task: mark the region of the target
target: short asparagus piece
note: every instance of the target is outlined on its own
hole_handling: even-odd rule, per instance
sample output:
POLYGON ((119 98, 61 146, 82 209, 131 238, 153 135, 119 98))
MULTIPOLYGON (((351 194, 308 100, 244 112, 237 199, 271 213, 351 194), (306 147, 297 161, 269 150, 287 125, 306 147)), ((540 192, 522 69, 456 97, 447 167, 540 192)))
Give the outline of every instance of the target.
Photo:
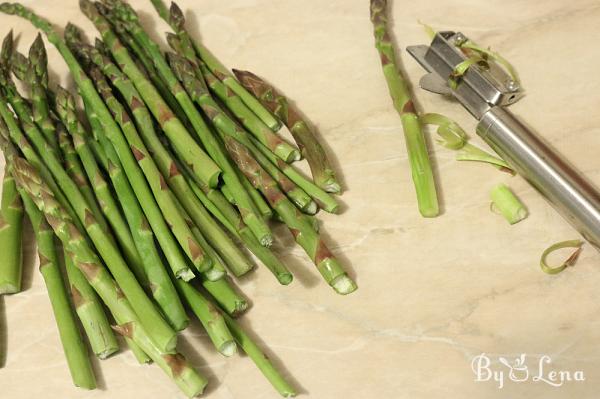
POLYGON ((96 382, 91 363, 72 310, 59 267, 54 238, 54 234, 43 215, 30 198, 23 192, 23 199, 28 216, 33 226, 38 247, 39 269, 44 279, 53 310, 64 352, 74 385, 86 389, 96 389, 96 382))
POLYGON ((151 57, 160 75, 167 83, 181 105, 193 126, 196 133, 207 151, 223 171, 223 180, 231 189, 236 198, 236 203, 245 222, 253 231, 261 243, 266 246, 271 246, 273 239, 270 229, 264 220, 252 210, 251 199, 241 184, 230 161, 214 136, 204 121, 201 115, 188 95, 172 72, 157 44, 151 40, 141 26, 134 11, 127 4, 114 1, 115 15, 122 20, 126 20, 125 24, 127 29, 138 43, 143 46, 151 57))
POLYGON ((148 110, 144 105, 139 94, 129 79, 107 58, 94 49, 88 49, 90 59, 98 65, 120 93, 131 111, 137 123, 138 129, 150 151, 159 169, 184 209, 204 236, 223 258, 236 276, 240 276, 251 270, 252 265, 212 218, 201 203, 193 193, 187 181, 179 171, 171 156, 161 142, 155 131, 152 118, 148 110))
POLYGON ((47 220, 68 251, 73 253, 76 266, 80 269, 108 307, 118 323, 116 330, 123 335, 130 338, 164 370, 190 398, 201 393, 208 382, 190 366, 181 355, 177 353, 171 354, 158 348, 149 335, 149 331, 144 328, 127 298, 123 295, 119 286, 112 278, 108 270, 101 266, 98 257, 89 245, 63 208, 54 198, 52 193, 42 181, 36 171, 23 158, 16 158, 14 163, 15 179, 45 215, 47 220))
MULTIPOLYGON (((239 96, 246 105, 249 108, 270 128, 274 131, 278 131, 281 127, 281 123, 253 96, 241 85, 236 80, 223 64, 205 47, 200 42, 189 39, 192 43, 197 55, 205 62, 212 72, 215 75, 221 80, 235 93, 239 96)), ((161 18, 173 26, 183 19, 183 13, 179 7, 172 1, 169 12, 162 0, 151 0, 161 18)), ((178 31, 183 31, 183 26, 179 26, 178 31)))
POLYGON ((528 216, 528 210, 510 189, 506 184, 499 184, 493 188, 490 195, 492 202, 491 206, 493 210, 499 212, 511 225, 519 222, 528 216))
POLYGON ((268 109, 272 112, 287 126, 300 150, 302 155, 308 162, 315 183, 327 192, 338 193, 341 191, 341 186, 336 178, 334 170, 323 147, 319 142, 316 135, 299 113, 293 106, 289 104, 287 98, 280 93, 272 86, 256 75, 251 72, 233 69, 233 72, 242 85, 249 91, 268 109))
MULTIPOLYGON (((22 269, 22 237, 23 205, 19 195, 13 178, 10 173, 10 167, 8 164, 4 172, 4 176, 2 184, 2 193, 0 209, 0 294, 13 294, 21 291, 22 269)), ((7 129, 4 123, 0 121, 0 129, 7 129)))
POLYGON ((401 118, 412 174, 412 178, 415 186, 420 213, 425 217, 436 217, 439 213, 439 207, 436 188, 425 139, 414 106, 408 86, 397 65, 395 54, 395 50, 388 31, 386 9, 388 0, 370 0, 371 20, 373 24, 376 47, 379 53, 383 71, 394 106, 401 118))
POLYGON ((264 169, 253 159, 248 150, 233 138, 222 134, 222 138, 227 149, 238 166, 256 188, 260 190, 271 206, 283 220, 299 245, 304 249, 316 266, 325 281, 339 293, 344 295, 355 291, 357 287, 353 280, 348 276, 339 262, 328 249, 317 231, 314 230, 314 225, 305 215, 301 214, 279 189, 276 183, 264 169))
MULTIPOLYGON (((139 316, 146 326, 153 326, 152 337, 158 346, 167 351, 173 350, 176 342, 176 334, 156 309, 128 267, 113 239, 100 224, 88 205, 76 184, 67 174, 53 148, 47 143, 42 134, 33 123, 23 100, 19 97, 14 88, 5 84, 4 88, 13 107, 20 117, 20 121, 27 135, 31 140, 39 153, 43 156, 44 162, 69 200, 89 236, 126 295, 139 316)), ((88 79, 82 70, 78 77, 88 79)), ((111 117, 110 121, 114 123, 111 117)), ((94 89, 93 93, 97 94, 94 89)))
POLYGON ((154 298, 172 327, 177 330, 182 330, 188 325, 188 319, 182 306, 163 266, 162 261, 155 247, 154 237, 138 203, 126 179, 116 179, 115 190, 118 196, 122 197, 122 190, 126 191, 125 195, 127 201, 124 207, 126 214, 125 218, 132 222, 131 229, 121 214, 121 209, 115 200, 86 141, 87 134, 76 116, 74 100, 66 90, 58 88, 57 92, 56 101, 58 112, 68 127, 79 155, 89 176, 93 179, 93 185, 105 213, 118 237, 120 237, 121 247, 125 250, 125 239, 130 240, 133 247, 129 250, 138 258, 128 258, 130 266, 136 277, 145 288, 150 289, 154 298))

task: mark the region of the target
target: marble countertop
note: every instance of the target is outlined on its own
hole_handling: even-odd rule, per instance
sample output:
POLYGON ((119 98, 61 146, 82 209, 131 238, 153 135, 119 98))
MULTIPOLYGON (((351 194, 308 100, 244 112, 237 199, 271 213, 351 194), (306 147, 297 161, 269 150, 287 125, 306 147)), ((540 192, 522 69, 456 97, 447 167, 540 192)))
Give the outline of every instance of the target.
MULTIPOLYGON (((588 245, 576 266, 555 277, 541 273, 538 262, 543 249, 555 242, 578 236, 520 177, 511 177, 485 165, 455 162, 453 153, 432 143, 444 214, 435 219, 422 219, 417 212, 400 122, 389 98, 374 46, 367 0, 229 0, 181 1, 192 29, 229 66, 249 69, 265 77, 293 99, 319 130, 336 159, 346 190, 342 198, 346 208, 341 216, 321 215, 329 244, 356 277, 360 290, 347 297, 336 296, 321 280, 302 250, 282 230, 276 249, 297 276, 291 287, 280 287, 264 268, 239 283, 254 305, 242 323, 263 342, 268 354, 289 374, 304 397, 324 399, 473 398, 593 398, 600 389, 600 255, 588 245), (527 220, 512 227, 489 210, 489 190, 497 183, 508 182, 532 213, 527 220), (472 368, 485 352, 497 379, 504 378, 502 389, 497 381, 477 381, 472 368), (565 381, 561 387, 547 383, 550 370, 581 371, 586 381, 565 381), (523 352, 530 377, 522 383, 523 369, 510 372, 501 359, 513 364, 523 352), (542 360, 544 379, 536 380, 542 360)), ((438 29, 460 30, 481 44, 492 46, 517 66, 528 95, 512 108, 594 182, 600 185, 600 50, 600 0, 550 0, 543 2, 515 0, 433 0, 421 2, 393 2, 393 35, 401 46, 428 42, 418 19, 438 29)), ((0 299, 0 321, 7 357, 0 371, 0 396, 7 398, 181 398, 176 387, 154 366, 138 366, 129 351, 96 364, 101 389, 89 392, 72 387, 43 282, 35 264, 33 243, 26 242, 25 293, 0 299)), ((247 357, 226 359, 214 353, 198 324, 182 335, 180 348, 212 381, 205 397, 213 399, 269 399, 279 397, 247 357)), ((96 36, 96 32, 79 11, 76 1, 30 1, 22 2, 63 27, 70 20, 96 36)), ((460 122, 473 137, 475 122, 460 106, 432 94, 417 90, 418 109, 445 114, 460 122)), ((37 32, 18 18, 0 15, 0 36, 12 28, 20 35, 20 48, 28 47, 37 32)), ((157 36, 169 28, 156 18, 148 1, 131 1, 157 36)), ((53 48, 48 48, 52 78, 72 87, 63 62, 53 48)), ((421 68, 402 51, 401 60, 414 85, 420 77, 421 68)))

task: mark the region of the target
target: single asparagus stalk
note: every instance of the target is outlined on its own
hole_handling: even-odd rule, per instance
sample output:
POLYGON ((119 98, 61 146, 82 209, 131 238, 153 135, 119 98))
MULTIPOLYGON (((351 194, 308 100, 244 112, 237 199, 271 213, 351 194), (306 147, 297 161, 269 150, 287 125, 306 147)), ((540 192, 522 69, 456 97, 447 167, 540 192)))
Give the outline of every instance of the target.
POLYGON ((59 267, 54 238, 54 234, 43 215, 26 193, 22 191, 22 197, 26 211, 34 229, 38 247, 39 269, 45 281, 64 352, 74 385, 86 389, 96 389, 96 381, 88 354, 76 323, 75 316, 70 304, 59 267))
POLYGON ((126 4, 119 2, 115 2, 115 15, 124 22, 125 27, 138 43, 146 49, 159 73, 168 85, 184 110, 206 150, 223 171, 223 181, 230 186, 236 198, 236 203, 245 222, 252 230, 263 245, 268 246, 272 244, 273 239, 270 229, 263 219, 252 210, 252 201, 240 182, 230 161, 208 127, 191 99, 173 74, 162 54, 158 45, 151 40, 141 27, 134 11, 126 4))
POLYGON ((339 262, 328 249, 318 232, 314 230, 312 221, 307 219, 305 215, 301 214, 279 189, 276 182, 270 176, 252 157, 246 148, 234 139, 223 133, 221 135, 226 147, 240 169, 256 188, 260 190, 271 206, 283 220, 299 245, 304 249, 316 266, 325 281, 339 293, 344 295, 355 291, 357 287, 353 280, 347 275, 339 262))
POLYGON ((95 25, 116 61, 121 66, 123 71, 132 81, 142 96, 144 101, 169 138, 180 157, 190 164, 195 176, 204 183, 215 188, 219 181, 220 169, 200 147, 186 129, 180 120, 176 118, 172 111, 153 85, 138 68, 126 49, 116 36, 107 20, 98 12, 95 5, 88 0, 80 1, 80 7, 83 12, 95 25))
POLYGON ((515 224, 524 219, 528 216, 528 212, 525 206, 505 184, 499 184, 493 188, 490 195, 492 202, 491 206, 493 210, 498 211, 511 225, 515 224))
POLYGON ((226 314, 222 314, 229 330, 235 339, 238 345, 252 360, 267 379, 278 392, 284 397, 293 397, 297 395, 296 391, 280 372, 276 369, 267 356, 263 353, 261 349, 233 318, 226 314))
POLYGON ((250 92, 268 109, 272 112, 287 126, 300 150, 302 155, 308 162, 315 183, 327 192, 338 193, 341 191, 341 186, 336 178, 334 170, 330 162, 324 149, 317 139, 316 135, 299 113, 294 107, 290 105, 286 97, 281 94, 272 86, 256 75, 251 72, 233 69, 233 72, 241 84, 250 92))
POLYGON ((130 300, 136 311, 145 325, 154 327, 150 331, 158 346, 167 351, 173 350, 176 342, 176 334, 156 309, 128 267, 113 239, 98 221, 75 183, 67 174, 53 148, 47 143, 42 134, 32 122, 26 106, 14 88, 5 84, 4 89, 13 107, 20 117, 20 121, 25 131, 35 146, 38 153, 42 155, 45 164, 56 179, 60 187, 65 193, 89 236, 122 288, 124 293, 130 300))
MULTIPOLYGON (((2 185, 2 192, 0 210, 0 294, 13 294, 21 291, 22 269, 22 236, 23 206, 22 202, 17 191, 15 182, 10 172, 10 165, 6 165, 2 185)), ((0 122, 0 129, 7 129, 4 122, 0 122)))
MULTIPOLYGON (((82 160, 87 173, 93 181, 97 195, 101 200, 102 207, 118 237, 123 237, 129 240, 133 246, 130 250, 138 259, 128 258, 131 268, 141 285, 150 290, 154 298, 172 327, 178 331, 182 330, 188 325, 188 319, 176 292, 165 271, 160 257, 156 249, 153 235, 138 203, 125 177, 117 178, 115 189, 117 196, 124 190, 127 203, 125 207, 127 220, 131 222, 131 230, 121 213, 121 209, 114 199, 109 187, 103 176, 93 155, 86 142, 87 134, 75 114, 75 107, 73 98, 66 90, 59 88, 57 92, 56 101, 58 112, 69 129, 75 143, 77 152, 82 160), (131 206, 128 202, 135 202, 131 206)), ((121 247, 125 250, 124 239, 120 239, 121 247)))
POLYGON ((113 134, 109 135, 109 131, 105 131, 107 137, 114 146, 128 176, 129 181, 146 178, 152 192, 165 218, 169 224, 174 235, 188 257, 199 271, 203 272, 210 269, 212 262, 195 238, 177 208, 174 197, 151 157, 133 122, 120 102, 113 94, 111 89, 102 72, 97 67, 91 67, 90 74, 99 92, 113 114, 113 116, 122 129, 122 135, 113 134), (139 166, 134 168, 136 160, 139 166))
POLYGON ((248 309, 248 301, 239 294, 235 290, 228 281, 226 277, 217 281, 211 281, 204 279, 202 282, 204 289, 212 296, 222 309, 226 311, 230 316, 237 317, 248 309))
POLYGON ((73 262, 73 255, 67 251, 64 251, 65 268, 67 273, 70 289, 72 301, 81 323, 87 336, 92 350, 97 357, 101 359, 105 359, 119 350, 118 343, 111 328, 105 313, 102 303, 93 289, 82 273, 73 262))
POLYGON ((394 47, 388 32, 386 9, 388 0, 370 0, 370 7, 371 19, 374 28, 375 44, 380 56, 383 72, 395 107, 400 116, 404 132, 408 155, 411 167, 413 181, 415 186, 420 213, 425 217, 436 217, 439 213, 439 208, 435 183, 424 136, 413 104, 408 86, 397 65, 394 47))
MULTIPOLYGON (((202 109, 217 129, 235 137, 240 137, 244 140, 243 144, 252 148, 256 148, 251 142, 245 131, 228 116, 212 98, 207 88, 202 80, 197 78, 197 76, 194 72, 191 64, 182 57, 173 53, 169 53, 168 55, 172 70, 188 92, 190 96, 202 109)), ((299 208, 309 213, 316 213, 317 207, 309 195, 299 188, 259 151, 257 150, 252 153, 265 169, 279 182, 280 186, 299 208)), ((233 188, 229 187, 232 192, 234 192, 233 188)), ((286 163, 276 159, 281 163, 286 163)))
MULTIPOLYGON (((256 138, 280 158, 286 162, 292 162, 300 159, 300 151, 295 147, 289 144, 276 134, 257 117, 245 104, 240 97, 214 76, 203 61, 199 60, 194 51, 192 43, 186 40, 179 39, 188 37, 184 29, 178 31, 179 36, 171 33, 167 33, 167 41, 174 51, 183 56, 193 65, 197 74, 199 65, 205 66, 201 72, 209 85, 210 88, 229 109, 248 131, 252 133, 256 138), (210 81, 216 83, 211 85, 210 81)), ((177 29, 186 22, 182 20, 173 25, 177 29)), ((174 15, 170 20, 176 19, 178 15, 174 15)))
POLYGON ((155 131, 152 118, 148 110, 144 105, 139 94, 129 79, 107 58, 94 49, 89 49, 89 57, 100 67, 120 93, 131 111, 137 123, 138 128, 156 163, 163 176, 194 223, 200 230, 202 234, 223 258, 236 276, 240 276, 251 270, 252 265, 212 218, 202 204, 193 193, 188 183, 181 173, 168 152, 162 144, 155 131))
POLYGON ((143 326, 128 299, 123 295, 119 286, 107 270, 101 266, 98 258, 83 236, 82 232, 77 229, 64 209, 55 199, 47 186, 43 183, 35 170, 23 158, 16 158, 14 162, 15 178, 18 183, 27 193, 43 213, 56 234, 60 239, 65 247, 74 255, 74 261, 111 311, 119 325, 116 329, 121 334, 131 339, 145 352, 166 372, 190 398, 201 393, 206 385, 206 379, 189 366, 183 357, 179 353, 170 354, 157 347, 143 326))
MULTIPOLYGON (((237 82, 233 76, 221 62, 205 47, 198 41, 194 41, 190 38, 189 40, 192 44, 199 58, 203 60, 214 74, 228 86, 231 90, 239 96, 246 105, 249 108, 270 128, 274 131, 278 131, 281 127, 281 123, 258 101, 241 85, 237 82)), ((160 16, 167 22, 181 35, 184 33, 189 37, 183 25, 183 13, 179 7, 172 1, 170 11, 168 11, 162 0, 150 0, 160 16)))
POLYGON ((229 331, 222 315, 213 304, 209 301, 190 283, 177 279, 173 278, 173 281, 177 288, 180 294, 184 299, 189 307, 203 325, 217 351, 225 356, 230 357, 236 353, 236 344, 234 339, 229 331))
POLYGON ((46 91, 48 87, 47 54, 41 35, 38 34, 29 51, 30 72, 28 75, 30 86, 34 122, 37 124, 48 142, 58 151, 58 144, 54 126, 50 117, 50 111, 46 91))

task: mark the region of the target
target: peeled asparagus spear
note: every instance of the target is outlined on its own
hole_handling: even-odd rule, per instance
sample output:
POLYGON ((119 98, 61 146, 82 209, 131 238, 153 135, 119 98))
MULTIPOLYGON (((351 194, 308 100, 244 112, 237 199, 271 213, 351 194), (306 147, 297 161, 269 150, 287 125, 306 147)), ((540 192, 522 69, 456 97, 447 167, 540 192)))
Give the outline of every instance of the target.
MULTIPOLYGON (((125 195, 128 201, 124 209, 126 214, 125 219, 121 213, 121 208, 113 197, 109 187, 102 174, 91 151, 86 142, 87 134, 76 116, 74 100, 66 90, 58 88, 56 98, 56 104, 58 112, 69 129, 79 155, 89 176, 93 178, 94 187, 103 209, 118 236, 122 236, 128 238, 133 246, 133 250, 139 261, 134 261, 130 258, 130 265, 136 277, 145 288, 149 289, 167 319, 176 330, 182 330, 188 325, 188 320, 184 310, 175 290, 168 277, 154 243, 154 238, 135 196, 131 192, 129 184, 125 181, 117 179, 115 186, 118 195, 123 190, 128 191, 125 195), (124 219, 132 222, 131 228, 124 219)), ((124 248, 122 239, 120 245, 124 248)))
POLYGON ((415 186, 420 213, 425 217, 436 217, 439 213, 439 207, 436 188, 425 139, 411 98, 411 94, 406 81, 399 70, 396 60, 394 47, 388 32, 386 9, 388 0, 370 0, 371 20, 374 28, 375 44, 380 56, 383 71, 394 106, 401 118, 412 174, 412 178, 415 186))
MULTIPOLYGON (((205 47, 198 41, 193 41, 192 44, 197 54, 208 66, 215 75, 243 100, 247 107, 251 109, 262 121, 274 131, 278 131, 281 127, 281 123, 241 85, 237 82, 233 76, 221 62, 205 47)), ((162 0, 151 0, 158 13, 164 20, 172 25, 178 21, 183 20, 183 13, 179 7, 173 2, 171 4, 171 9, 167 10, 166 6, 162 0), (176 18, 174 22, 170 22, 172 17, 176 18)))
POLYGON ((319 142, 315 134, 309 126, 307 122, 303 119, 295 108, 289 104, 287 98, 281 94, 273 87, 251 72, 233 69, 233 72, 242 85, 256 97, 263 105, 277 116, 289 129, 303 156, 307 161, 310 167, 315 184, 328 192, 337 193, 341 192, 341 186, 336 178, 334 170, 323 147, 319 142))
MULTIPOLYGON (((124 3, 115 2, 115 16, 124 21, 129 32, 140 45, 147 51, 159 73, 174 93, 176 97, 194 128, 195 132, 207 151, 223 171, 223 179, 226 185, 230 186, 232 192, 236 197, 236 203, 245 222, 252 230, 261 243, 266 246, 271 246, 273 239, 270 229, 261 216, 256 214, 252 208, 252 201, 240 182, 230 161, 190 98, 170 69, 159 48, 148 36, 142 28, 134 11, 124 3)), ((106 30, 99 27, 101 33, 106 30)), ((98 21, 97 17, 93 20, 98 21)))
POLYGON ((42 181, 36 171, 23 158, 16 158, 14 162, 15 178, 19 184, 31 198, 39 209, 44 213, 48 222, 65 247, 74 255, 74 261, 111 311, 118 325, 115 329, 123 335, 133 340, 145 352, 173 379, 186 395, 192 397, 201 393, 206 385, 206 379, 190 366, 180 354, 176 353, 172 354, 157 347, 149 335, 151 329, 157 326, 149 326, 148 331, 144 328, 128 299, 123 295, 119 286, 112 278, 107 269, 99 266, 99 259, 60 204, 54 198, 52 193, 42 181))

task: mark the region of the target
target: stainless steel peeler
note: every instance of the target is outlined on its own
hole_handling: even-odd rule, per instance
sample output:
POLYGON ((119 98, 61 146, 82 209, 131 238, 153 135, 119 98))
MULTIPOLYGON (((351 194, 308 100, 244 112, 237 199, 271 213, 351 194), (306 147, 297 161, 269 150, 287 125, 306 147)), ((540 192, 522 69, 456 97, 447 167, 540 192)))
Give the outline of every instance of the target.
POLYGON ((506 107, 518 101, 523 95, 523 91, 507 72, 491 61, 486 67, 474 64, 457 80, 451 80, 456 67, 468 59, 458 46, 468 39, 460 32, 439 32, 435 36, 430 46, 422 45, 407 47, 408 52, 429 72, 420 81, 421 88, 440 94, 453 96, 479 121, 476 131, 487 143, 550 202, 559 213, 582 234, 585 239, 600 250, 600 193, 582 174, 577 171, 559 154, 513 115, 506 107))

